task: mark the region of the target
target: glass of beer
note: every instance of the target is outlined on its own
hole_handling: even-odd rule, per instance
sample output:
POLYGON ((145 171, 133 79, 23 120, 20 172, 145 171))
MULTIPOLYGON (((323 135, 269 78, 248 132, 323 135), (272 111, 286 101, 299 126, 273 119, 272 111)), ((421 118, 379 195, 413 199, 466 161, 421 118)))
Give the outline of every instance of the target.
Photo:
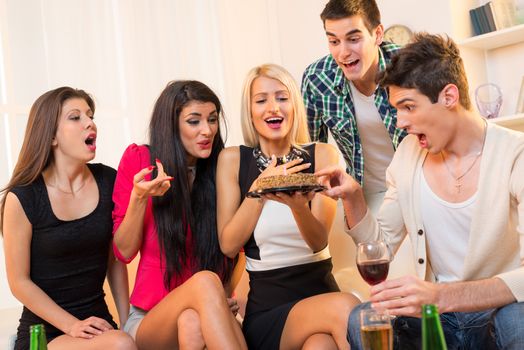
POLYGON ((364 350, 393 350, 393 334, 390 316, 384 312, 373 309, 363 309, 360 314, 360 318, 361 324, 360 328, 362 345, 364 350))

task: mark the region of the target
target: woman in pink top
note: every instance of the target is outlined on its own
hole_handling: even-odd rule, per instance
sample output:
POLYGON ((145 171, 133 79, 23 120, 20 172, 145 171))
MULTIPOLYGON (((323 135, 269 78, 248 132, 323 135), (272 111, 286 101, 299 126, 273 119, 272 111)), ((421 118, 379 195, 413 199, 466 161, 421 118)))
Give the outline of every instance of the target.
POLYGON ((234 263, 220 252, 216 228, 215 195, 215 172, 218 155, 223 146, 219 128, 221 105, 217 96, 204 84, 196 81, 176 81, 168 84, 156 102, 150 124, 150 145, 130 145, 124 153, 119 166, 113 194, 114 245, 115 255, 124 262, 130 262, 140 250, 140 258, 135 285, 131 297, 131 312, 124 329, 134 337, 140 349, 190 348, 227 349, 245 349, 246 345, 239 326, 232 313, 239 310, 235 300, 226 298, 223 285, 229 281, 234 263))

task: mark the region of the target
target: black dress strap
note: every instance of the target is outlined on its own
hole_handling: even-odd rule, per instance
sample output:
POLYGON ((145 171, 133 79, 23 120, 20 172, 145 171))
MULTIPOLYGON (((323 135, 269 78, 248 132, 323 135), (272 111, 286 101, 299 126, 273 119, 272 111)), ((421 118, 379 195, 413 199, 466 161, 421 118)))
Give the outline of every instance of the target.
MULTIPOLYGON (((253 148, 245 146, 240 146, 240 161, 238 177, 240 189, 241 203, 245 198, 246 194, 254 181, 255 181, 260 174, 260 171, 257 166, 256 161, 253 155, 253 148)), ((315 143, 314 143, 303 146, 303 149, 307 152, 303 152, 303 163, 312 163, 309 168, 302 171, 304 173, 313 173, 315 168, 315 143)), ((252 259, 260 260, 260 250, 254 238, 253 232, 244 247, 244 251, 247 256, 252 259)))
MULTIPOLYGON (((245 146, 240 146, 240 163, 238 176, 241 193, 241 200, 244 200, 245 196, 252 184, 257 178, 259 176, 260 172, 256 164, 256 160, 253 155, 253 148, 245 146)), ((313 173, 315 168, 315 142, 302 147, 307 152, 303 152, 304 163, 311 163, 311 167, 302 171, 304 173, 313 173)))

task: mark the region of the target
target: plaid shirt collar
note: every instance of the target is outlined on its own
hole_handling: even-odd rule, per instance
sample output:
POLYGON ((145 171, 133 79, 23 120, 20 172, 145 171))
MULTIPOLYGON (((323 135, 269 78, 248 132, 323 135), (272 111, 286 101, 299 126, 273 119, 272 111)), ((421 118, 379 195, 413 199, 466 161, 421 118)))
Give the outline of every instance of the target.
MULTIPOLYGON (((305 71, 302 83, 302 91, 307 112, 309 129, 312 141, 328 142, 327 131, 331 130, 335 140, 346 161, 348 171, 361 185, 365 182, 363 178, 364 168, 364 161, 361 142, 357 127, 354 106, 350 86, 342 70, 330 54, 311 64, 305 71)), ((404 130, 396 129, 396 110, 389 104, 387 90, 377 84, 375 92, 375 104, 389 134, 395 149, 406 134, 404 130)), ((390 43, 382 43, 378 49, 379 58, 378 63, 379 71, 383 71, 394 53, 398 50, 398 46, 390 43)))

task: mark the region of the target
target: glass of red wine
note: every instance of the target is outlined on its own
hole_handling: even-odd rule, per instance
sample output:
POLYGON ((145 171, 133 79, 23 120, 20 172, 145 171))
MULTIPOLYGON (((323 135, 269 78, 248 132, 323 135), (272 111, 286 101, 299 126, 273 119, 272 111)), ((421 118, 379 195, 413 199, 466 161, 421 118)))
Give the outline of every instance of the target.
POLYGON ((389 266, 391 259, 387 245, 382 241, 371 241, 358 244, 357 249, 356 261, 359 272, 363 279, 370 285, 376 285, 386 280, 389 270, 389 266))

